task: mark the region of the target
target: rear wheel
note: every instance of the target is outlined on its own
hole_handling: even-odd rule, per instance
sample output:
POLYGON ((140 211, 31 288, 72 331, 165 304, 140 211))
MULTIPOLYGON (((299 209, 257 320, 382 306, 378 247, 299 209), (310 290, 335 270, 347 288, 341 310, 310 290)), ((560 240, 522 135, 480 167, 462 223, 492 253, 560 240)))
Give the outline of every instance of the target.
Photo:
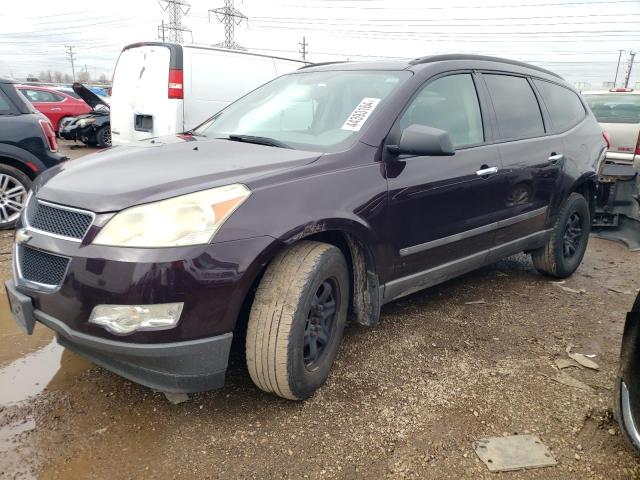
POLYGON ((111 146, 111 133, 110 126, 106 125, 98 129, 96 133, 96 142, 97 146, 103 148, 111 146))
POLYGON ((260 389, 291 400, 299 400, 310 397, 327 379, 337 353, 347 316, 349 285, 348 268, 342 252, 334 246, 317 242, 303 241, 294 245, 278 256, 268 267, 257 290, 250 314, 246 340, 246 354, 248 370, 253 381, 260 389))
POLYGON ((29 177, 21 171, 11 166, 0 164, 0 229, 9 229, 14 227, 17 220, 24 205, 27 195, 32 183, 29 177))
POLYGON ((573 274, 580 264, 585 253, 591 228, 591 219, 587 200, 581 195, 574 192, 569 197, 562 207, 552 231, 551 235, 545 246, 531 252, 533 263, 536 269, 542 273, 559 278, 564 278, 573 274))

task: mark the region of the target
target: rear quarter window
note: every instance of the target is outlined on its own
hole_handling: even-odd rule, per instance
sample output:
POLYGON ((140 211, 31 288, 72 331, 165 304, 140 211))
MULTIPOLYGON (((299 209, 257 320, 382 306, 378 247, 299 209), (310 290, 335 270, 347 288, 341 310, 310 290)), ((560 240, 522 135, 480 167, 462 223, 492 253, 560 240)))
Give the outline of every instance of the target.
POLYGON ((610 94, 602 94, 584 95, 585 99, 599 123, 640 123, 640 95, 634 94, 612 93, 610 94))
POLYGON ((541 111, 536 97, 526 78, 502 74, 483 74, 488 89, 491 97, 497 119, 500 136, 501 140, 509 140, 542 136, 545 132, 541 111))
POLYGON ((554 133, 564 132, 577 124, 586 116, 586 112, 582 103, 576 94, 567 88, 546 81, 534 79, 534 83, 538 89, 546 106, 550 116, 554 133))
POLYGON ((11 106, 9 102, 4 93, 0 88, 0 115, 5 115, 11 113, 11 106))

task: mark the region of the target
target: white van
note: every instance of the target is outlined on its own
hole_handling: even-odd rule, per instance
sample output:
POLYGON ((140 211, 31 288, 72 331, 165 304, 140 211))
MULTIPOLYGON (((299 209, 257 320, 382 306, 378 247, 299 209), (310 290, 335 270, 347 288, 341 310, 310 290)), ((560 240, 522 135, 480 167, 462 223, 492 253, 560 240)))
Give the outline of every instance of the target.
POLYGON ((193 128, 241 96, 276 77, 304 66, 305 62, 301 61, 225 49, 154 42, 144 42, 124 46, 117 62, 113 78, 111 109, 112 144, 117 145, 159 136, 183 132, 193 128))

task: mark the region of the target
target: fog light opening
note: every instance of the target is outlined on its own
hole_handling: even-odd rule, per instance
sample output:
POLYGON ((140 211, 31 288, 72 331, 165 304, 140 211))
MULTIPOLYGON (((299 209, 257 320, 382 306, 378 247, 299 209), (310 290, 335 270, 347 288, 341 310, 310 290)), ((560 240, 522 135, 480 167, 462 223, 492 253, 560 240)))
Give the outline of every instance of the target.
POLYGON ((137 331, 145 331, 164 330, 173 328, 178 324, 184 303, 166 303, 164 304, 142 305, 97 305, 93 310, 89 319, 89 323, 101 326, 110 332, 117 335, 123 335, 130 334, 137 331))

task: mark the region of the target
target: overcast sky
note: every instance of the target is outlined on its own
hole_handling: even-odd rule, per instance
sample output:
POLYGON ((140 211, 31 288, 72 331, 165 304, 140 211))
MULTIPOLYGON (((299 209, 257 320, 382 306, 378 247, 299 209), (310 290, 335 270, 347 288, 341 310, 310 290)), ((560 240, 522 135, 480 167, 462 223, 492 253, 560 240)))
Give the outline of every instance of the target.
MULTIPOLYGON (((625 74, 628 51, 638 51, 631 84, 640 81, 640 0, 484 0, 480 2, 465 0, 429 1, 423 0, 236 0, 235 7, 249 18, 236 28, 235 41, 251 50, 260 53, 299 58, 299 43, 304 35, 308 43, 308 59, 312 61, 345 60, 366 60, 390 57, 412 57, 442 53, 472 53, 496 55, 530 62, 556 71, 572 82, 585 81, 597 86, 614 78, 619 49, 624 50, 619 79, 625 74)), ((49 69, 72 73, 64 45, 74 45, 76 49, 76 71, 85 66, 94 78, 104 73, 110 78, 120 50, 127 43, 158 39, 158 25, 169 18, 157 0, 113 0, 107 1, 32 0, 4 1, 0 15, 0 74, 20 78, 49 69)), ((191 0, 189 10, 182 23, 193 33, 185 33, 185 40, 210 45, 224 40, 224 28, 213 15, 209 24, 208 10, 222 6, 224 0, 191 0)))

